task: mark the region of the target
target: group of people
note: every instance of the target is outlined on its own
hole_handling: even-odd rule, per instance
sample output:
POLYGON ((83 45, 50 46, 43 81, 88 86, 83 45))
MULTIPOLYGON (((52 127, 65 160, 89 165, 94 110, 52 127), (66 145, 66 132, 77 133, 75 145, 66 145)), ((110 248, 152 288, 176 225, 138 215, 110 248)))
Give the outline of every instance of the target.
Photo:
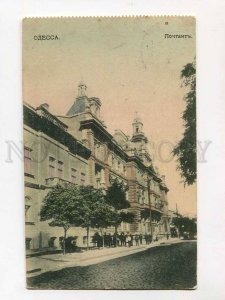
POLYGON ((152 242, 152 238, 151 234, 144 234, 144 235, 136 233, 137 234, 123 233, 125 232, 111 234, 109 233, 105 233, 102 237, 97 231, 92 238, 92 242, 98 247, 104 247, 102 246, 108 247, 125 246, 130 247, 135 245, 138 246, 144 244, 148 245, 152 242))

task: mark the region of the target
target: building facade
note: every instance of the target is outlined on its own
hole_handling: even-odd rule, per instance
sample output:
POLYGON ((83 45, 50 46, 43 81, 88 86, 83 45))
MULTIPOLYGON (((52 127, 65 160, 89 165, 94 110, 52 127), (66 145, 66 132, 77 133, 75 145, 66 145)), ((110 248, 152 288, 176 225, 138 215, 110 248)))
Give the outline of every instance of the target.
MULTIPOLYGON (((118 128, 113 135, 108 132, 105 124, 100 115, 101 101, 95 97, 87 97, 86 92, 87 86, 81 83, 78 88, 78 96, 65 116, 54 116, 49 112, 47 103, 35 109, 25 104, 24 113, 25 176, 26 218, 33 216, 33 221, 27 221, 26 240, 27 246, 34 249, 52 245, 52 239, 56 248, 62 235, 61 229, 51 228, 46 223, 38 220, 38 215, 42 200, 50 188, 58 182, 64 180, 79 184, 91 185, 96 188, 106 189, 115 181, 119 182, 124 187, 127 199, 130 203, 129 211, 135 213, 135 222, 131 224, 122 223, 118 230, 133 233, 151 233, 158 236, 164 236, 169 233, 168 214, 168 202, 167 197, 168 189, 165 183, 165 177, 160 175, 152 163, 151 155, 148 151, 148 140, 144 133, 142 121, 137 116, 133 122, 133 133, 131 139, 118 128), (40 157, 35 167, 35 157, 40 157)), ((85 232, 75 227, 69 234, 78 236, 78 245, 85 245, 85 232)), ((94 228, 91 233, 95 232, 94 228)))
MULTIPOLYGON (((48 105, 43 105, 35 109, 25 103, 24 108, 24 169, 25 191, 25 213, 26 235, 26 249, 36 249, 60 247, 60 240, 63 234, 61 228, 48 226, 48 222, 41 222, 39 214, 43 199, 50 189, 58 183, 69 182, 82 185, 87 184, 88 160, 91 151, 85 147, 71 135, 68 132, 68 127, 57 118, 48 112, 48 105)), ((72 228, 71 235, 77 235, 77 231, 72 228)))

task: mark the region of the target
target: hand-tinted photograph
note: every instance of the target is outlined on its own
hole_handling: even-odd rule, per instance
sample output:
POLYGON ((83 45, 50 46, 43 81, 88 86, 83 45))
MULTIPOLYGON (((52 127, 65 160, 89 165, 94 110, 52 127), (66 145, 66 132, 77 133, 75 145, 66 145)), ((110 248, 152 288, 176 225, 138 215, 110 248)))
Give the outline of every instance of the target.
POLYGON ((195 17, 149 17, 112 17, 24 18, 23 23, 23 97, 24 129, 24 184, 26 267, 27 289, 122 290, 180 290, 197 288, 197 249, 196 122, 196 62, 195 17))

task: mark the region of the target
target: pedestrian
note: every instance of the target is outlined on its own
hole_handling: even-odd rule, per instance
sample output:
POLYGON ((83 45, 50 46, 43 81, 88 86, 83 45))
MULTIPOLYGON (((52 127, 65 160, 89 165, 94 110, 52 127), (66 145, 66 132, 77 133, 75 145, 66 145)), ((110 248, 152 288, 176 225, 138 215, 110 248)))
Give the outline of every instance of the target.
POLYGON ((116 247, 117 243, 117 235, 118 234, 114 233, 112 239, 112 243, 113 247, 116 247))
POLYGON ((93 235, 92 241, 95 245, 96 246, 98 247, 96 248, 100 248, 102 243, 100 234, 97 232, 95 232, 94 237, 93 235))
POLYGON ((145 242, 147 246, 148 244, 148 236, 149 235, 145 234, 145 242))
POLYGON ((124 237, 125 243, 126 248, 128 245, 128 235, 127 233, 124 237))
POLYGON ((121 232, 120 238, 121 242, 121 246, 124 246, 125 244, 125 237, 124 232, 121 232))
POLYGON ((103 236, 103 243, 106 248, 107 246, 107 238, 106 231, 103 236))
POLYGON ((108 246, 111 247, 112 245, 112 237, 110 233, 108 235, 108 246))
POLYGON ((119 246, 120 244, 120 237, 118 233, 116 235, 116 245, 119 246))
POLYGON ((127 238, 128 242, 128 247, 131 247, 132 243, 132 238, 131 234, 127 236, 129 237, 127 238))
POLYGON ((149 234, 149 243, 152 243, 152 236, 153 235, 149 234))
POLYGON ((139 246, 139 235, 137 234, 135 234, 135 240, 136 246, 139 246))
POLYGON ((142 237, 143 239, 142 234, 139 235, 140 245, 142 245, 142 237))
POLYGON ((99 233, 98 232, 97 239, 97 247, 100 248, 102 244, 101 237, 99 233))
POLYGON ((131 233, 131 246, 135 245, 134 244, 134 237, 131 233))

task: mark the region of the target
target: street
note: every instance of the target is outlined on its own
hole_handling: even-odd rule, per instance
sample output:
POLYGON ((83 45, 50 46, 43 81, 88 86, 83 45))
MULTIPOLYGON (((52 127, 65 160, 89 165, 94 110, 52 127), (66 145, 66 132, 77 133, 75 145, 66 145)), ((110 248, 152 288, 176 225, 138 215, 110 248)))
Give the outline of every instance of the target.
POLYGON ((196 271, 197 249, 196 242, 185 242, 180 244, 163 245, 138 253, 89 266, 65 268, 59 271, 45 273, 38 276, 27 279, 27 284, 28 288, 37 289, 190 289, 196 286, 196 271))

